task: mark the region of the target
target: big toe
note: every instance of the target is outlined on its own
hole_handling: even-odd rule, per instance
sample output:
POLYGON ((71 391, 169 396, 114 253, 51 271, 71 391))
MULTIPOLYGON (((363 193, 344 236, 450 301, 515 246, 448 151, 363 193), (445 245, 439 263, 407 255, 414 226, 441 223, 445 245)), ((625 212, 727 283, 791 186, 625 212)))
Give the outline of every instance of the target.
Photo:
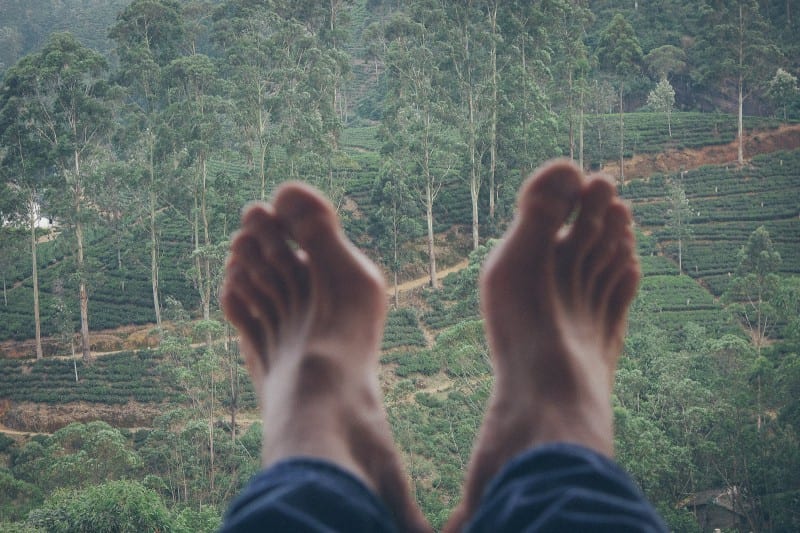
POLYGON ((338 218, 332 205, 316 189, 301 183, 289 183, 280 187, 274 196, 274 206, 279 218, 284 222, 291 237, 304 249, 312 253, 317 250, 327 248, 333 240, 338 240, 341 229, 338 218))
POLYGON ((276 192, 274 202, 276 213, 286 228, 288 234, 307 255, 310 267, 318 282, 326 286, 329 291, 351 291, 353 284, 361 284, 362 290, 367 283, 372 291, 383 292, 383 278, 377 267, 362 254, 358 250, 345 236, 334 208, 320 192, 310 186, 300 183, 290 183, 284 185, 276 192))
POLYGON ((518 220, 521 236, 534 243, 540 240, 552 240, 556 233, 567 221, 579 200, 583 183, 583 175, 575 165, 567 161, 557 161, 542 168, 522 186, 518 200, 519 208, 518 220))

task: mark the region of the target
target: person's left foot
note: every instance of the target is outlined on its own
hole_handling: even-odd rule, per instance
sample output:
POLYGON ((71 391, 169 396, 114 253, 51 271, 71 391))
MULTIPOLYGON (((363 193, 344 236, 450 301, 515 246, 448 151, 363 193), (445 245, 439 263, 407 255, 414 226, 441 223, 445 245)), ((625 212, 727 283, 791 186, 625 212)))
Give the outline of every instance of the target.
POLYGON ((295 183, 282 186, 276 193, 272 204, 256 203, 243 214, 241 229, 233 239, 221 299, 225 315, 240 331, 240 344, 260 402, 264 425, 263 462, 265 467, 290 457, 305 456, 324 458, 354 473, 378 494, 393 514, 402 531, 426 531, 431 530, 410 493, 381 400, 381 393, 377 377, 379 348, 386 313, 385 284, 378 268, 353 246, 344 235, 333 207, 315 189, 295 183))

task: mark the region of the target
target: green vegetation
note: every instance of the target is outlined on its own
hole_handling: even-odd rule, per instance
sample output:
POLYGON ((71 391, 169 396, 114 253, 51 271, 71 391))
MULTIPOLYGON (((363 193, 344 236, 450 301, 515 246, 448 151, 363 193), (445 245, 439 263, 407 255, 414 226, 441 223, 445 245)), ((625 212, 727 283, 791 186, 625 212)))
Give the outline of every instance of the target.
POLYGON ((55 405, 67 402, 84 402, 118 405, 133 401, 150 403, 179 402, 183 400, 177 385, 169 379, 160 365, 160 359, 154 352, 139 351, 117 353, 98 358, 90 364, 69 359, 47 359, 35 361, 27 360, 0 359, 0 390, 4 391, 3 397, 15 401, 27 401, 55 405))
POLYGON ((738 168, 734 165, 709 166, 666 176, 658 175, 626 185, 621 194, 632 202, 634 217, 644 230, 651 232, 665 253, 677 261, 677 244, 674 238, 674 232, 665 227, 668 200, 666 192, 667 182, 671 180, 683 186, 692 214, 687 224, 691 229, 691 238, 683 243, 683 268, 687 274, 704 282, 714 295, 721 296, 738 263, 738 253, 754 230, 763 225, 774 239, 776 249, 783 259, 778 271, 788 274, 800 274, 800 222, 797 205, 800 189, 797 177, 800 172, 800 151, 774 153, 755 157, 746 167, 738 168))
POLYGON ((800 119, 797 79, 800 21, 787 2, 743 2, 741 11, 719 2, 539 2, 373 1, 313 2, 221 0, 193 1, 0 0, 0 275, 0 348, 25 357, 0 359, 0 424, 32 430, 35 410, 119 411, 115 420, 147 420, 148 427, 114 428, 102 422, 66 425, 50 435, 0 436, 0 529, 12 531, 111 530, 214 531, 227 504, 258 468, 261 423, 252 424, 257 404, 230 327, 222 322, 217 297, 227 246, 243 203, 267 197, 285 179, 301 179, 324 189, 340 212, 347 234, 401 281, 426 269, 432 277, 436 257, 455 262, 472 250, 468 267, 408 296, 390 312, 382 345, 387 409, 425 514, 438 529, 453 508, 492 381, 476 286, 480 264, 512 215, 516 190, 526 174, 550 156, 570 156, 589 170, 636 155, 722 146, 751 133, 751 148, 786 146, 785 150, 726 165, 684 168, 625 182, 620 193, 632 204, 644 277, 634 305, 614 397, 618 457, 677 531, 697 531, 695 516, 678 504, 702 491, 736 488, 749 499, 741 517, 749 530, 799 530, 800 326, 800 154, 791 135, 767 144, 760 138, 800 119), (89 332, 141 324, 145 340, 109 333, 89 343, 89 332), (53 231, 31 227, 37 212, 57 221, 53 231), (72 349, 117 352, 83 359, 65 357, 72 349), (645 106, 658 82, 670 94, 645 106))

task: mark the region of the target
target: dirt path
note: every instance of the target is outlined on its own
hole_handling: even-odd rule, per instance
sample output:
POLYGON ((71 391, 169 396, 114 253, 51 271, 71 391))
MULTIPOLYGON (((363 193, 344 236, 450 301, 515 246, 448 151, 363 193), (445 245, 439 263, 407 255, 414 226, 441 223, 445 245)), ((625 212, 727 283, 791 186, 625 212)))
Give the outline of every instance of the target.
POLYGON ((0 424, 0 433, 8 435, 15 436, 29 437, 37 435, 50 435, 50 433, 46 433, 30 431, 20 431, 9 428, 2 424, 0 424))
MULTIPOLYGON (((705 165, 736 164, 738 142, 735 140, 727 144, 708 146, 695 149, 674 149, 655 154, 640 154, 624 160, 625 180, 644 178, 656 173, 675 172, 694 169, 705 165)), ((754 156, 782 150, 794 150, 800 148, 800 123, 782 126, 772 130, 763 130, 746 133, 744 149, 746 160, 754 156)), ((603 165, 603 171, 612 176, 619 176, 619 163, 609 161, 603 165)))
MULTIPOLYGON (((428 285, 430 282, 430 276, 425 276, 412 280, 410 280, 398 285, 398 291, 402 293, 428 285)), ((468 265, 468 260, 464 260, 448 268, 437 272, 436 278, 441 281, 445 277, 451 273, 457 272, 467 267, 468 265)), ((387 295, 394 295, 394 287, 389 287, 387 290, 387 295)))

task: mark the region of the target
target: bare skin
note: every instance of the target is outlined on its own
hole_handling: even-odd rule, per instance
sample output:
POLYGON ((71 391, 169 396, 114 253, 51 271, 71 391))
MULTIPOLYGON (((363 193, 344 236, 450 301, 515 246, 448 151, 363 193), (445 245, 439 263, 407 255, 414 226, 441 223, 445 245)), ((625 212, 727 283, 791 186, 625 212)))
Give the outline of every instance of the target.
POLYGON ((504 239, 488 256, 480 281, 481 302, 496 378, 487 413, 477 439, 468 469, 462 502, 450 519, 444 531, 460 531, 477 509, 486 485, 505 463, 526 449, 551 442, 571 442, 613 456, 613 420, 610 400, 615 370, 626 329, 628 307, 636 292, 640 275, 631 225, 631 214, 609 181, 596 176, 585 180, 581 171, 571 163, 559 160, 542 168, 520 188, 518 212, 504 239), (566 225, 576 211, 574 223, 566 225))
POLYGON ((431 530, 413 499, 382 404, 377 374, 379 349, 386 312, 385 283, 379 269, 354 247, 343 233, 333 207, 317 192, 304 184, 286 184, 277 191, 271 204, 255 203, 245 211, 240 232, 233 239, 221 299, 226 316, 239 330, 241 348, 259 399, 264 425, 262 464, 266 467, 289 457, 306 456, 327 459, 355 474, 385 502, 402 531, 427 531, 431 530))

